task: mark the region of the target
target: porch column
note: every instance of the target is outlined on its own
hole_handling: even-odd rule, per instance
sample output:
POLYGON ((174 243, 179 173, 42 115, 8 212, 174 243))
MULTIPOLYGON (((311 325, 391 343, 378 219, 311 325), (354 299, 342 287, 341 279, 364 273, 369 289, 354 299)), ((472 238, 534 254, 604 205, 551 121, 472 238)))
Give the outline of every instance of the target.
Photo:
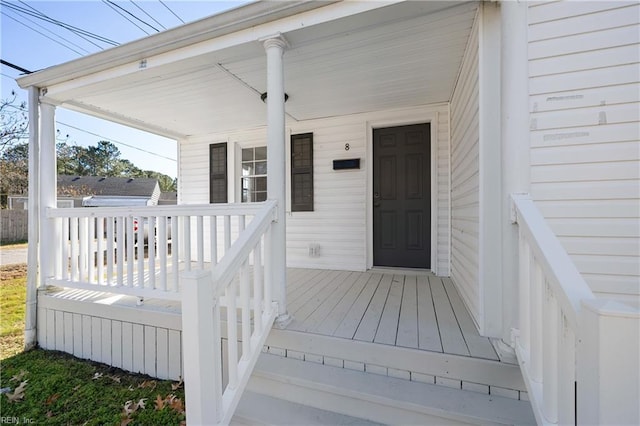
POLYGON ((48 208, 57 208, 57 185, 55 123, 55 105, 44 102, 41 98, 40 103, 40 185, 39 219, 40 223, 40 275, 39 286, 44 286, 47 279, 55 275, 55 268, 56 250, 59 250, 60 236, 55 225, 55 219, 47 219, 46 212, 48 208))
POLYGON ((277 323, 283 326, 291 319, 287 312, 286 299, 286 226, 285 217, 286 195, 285 166, 286 162, 285 145, 285 104, 283 55, 287 42, 279 33, 263 40, 267 58, 267 120, 268 124, 267 159, 267 182, 268 198, 278 202, 277 211, 277 222, 273 224, 272 233, 271 257, 272 261, 272 281, 274 288, 274 296, 278 303, 279 309, 277 323))
POLYGON ((40 154, 39 143, 39 87, 32 86, 28 89, 29 135, 28 194, 28 243, 27 262, 28 266, 27 275, 24 344, 26 350, 33 348, 37 343, 37 298, 38 276, 38 252, 39 230, 39 158, 40 154))
POLYGON ((502 228, 502 240, 503 326, 502 340, 511 345, 511 329, 519 327, 518 311, 524 312, 519 308, 518 285, 518 228, 509 220, 510 198, 511 193, 528 193, 530 180, 529 141, 528 63, 527 6, 526 2, 516 1, 503 1, 500 5, 501 45, 501 139, 502 161, 502 209, 503 213, 502 228))

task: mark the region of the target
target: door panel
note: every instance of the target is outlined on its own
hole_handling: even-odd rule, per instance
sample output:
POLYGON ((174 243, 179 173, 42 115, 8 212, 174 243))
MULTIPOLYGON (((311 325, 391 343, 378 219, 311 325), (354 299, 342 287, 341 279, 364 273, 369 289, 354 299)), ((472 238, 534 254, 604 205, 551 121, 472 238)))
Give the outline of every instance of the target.
POLYGON ((430 268, 430 211, 431 207, 430 180, 430 124, 421 124, 380 129, 375 129, 373 133, 374 140, 373 147, 374 167, 373 171, 374 207, 373 215, 374 249, 374 266, 383 266, 423 268, 430 268))

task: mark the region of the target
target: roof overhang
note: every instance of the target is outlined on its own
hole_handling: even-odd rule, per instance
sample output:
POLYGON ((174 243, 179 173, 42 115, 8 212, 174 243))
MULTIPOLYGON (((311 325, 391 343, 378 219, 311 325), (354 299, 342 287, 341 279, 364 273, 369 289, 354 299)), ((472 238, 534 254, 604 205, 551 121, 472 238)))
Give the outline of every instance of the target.
POLYGON ((291 97, 286 105, 289 120, 301 120, 449 101, 478 7, 477 2, 427 1, 345 1, 341 2, 293 1, 289 2, 258 2, 20 78, 18 82, 21 87, 35 86, 43 89, 41 99, 89 114, 176 139, 225 131, 259 127, 266 123, 266 107, 259 97, 266 89, 266 61, 261 39, 281 32, 290 45, 285 54, 285 89, 291 97))

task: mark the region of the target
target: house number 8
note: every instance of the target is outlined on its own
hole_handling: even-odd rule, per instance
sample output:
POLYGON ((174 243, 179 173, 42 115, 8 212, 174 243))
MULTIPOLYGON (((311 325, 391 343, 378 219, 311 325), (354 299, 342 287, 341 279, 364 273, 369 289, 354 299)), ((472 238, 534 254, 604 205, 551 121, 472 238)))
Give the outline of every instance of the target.
POLYGON ((350 150, 350 146, 349 143, 346 143, 345 146, 345 151, 349 151, 350 150))

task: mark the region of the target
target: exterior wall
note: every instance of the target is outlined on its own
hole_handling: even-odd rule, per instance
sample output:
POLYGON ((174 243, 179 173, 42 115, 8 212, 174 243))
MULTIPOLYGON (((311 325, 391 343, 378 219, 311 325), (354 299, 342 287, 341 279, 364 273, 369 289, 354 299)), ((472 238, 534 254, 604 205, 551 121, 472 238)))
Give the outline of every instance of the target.
POLYGON ((459 292, 476 323, 480 323, 479 252, 480 220, 479 205, 480 180, 479 165, 479 76, 478 72, 479 60, 479 35, 477 22, 471 34, 461 69, 451 102, 451 266, 451 276, 459 292))
POLYGON ((636 300, 639 294, 640 256, 640 68, 640 5, 636 2, 554 2, 531 4, 528 11, 529 27, 529 71, 531 130, 531 188, 533 198, 595 293, 604 296, 636 300))
MULTIPOLYGON (((448 110, 445 104, 415 108, 353 115, 297 122, 287 121, 287 141, 291 134, 312 132, 314 139, 314 212, 290 212, 290 200, 287 200, 287 266, 361 271, 370 267, 368 249, 370 194, 370 177, 371 127, 383 127, 428 121, 432 117, 432 133, 438 131, 432 141, 436 151, 432 163, 437 171, 437 182, 432 187, 432 196, 437 204, 437 229, 432 237, 437 239, 437 272, 441 275, 449 275, 449 171, 448 110), (333 159, 361 158, 361 168, 356 170, 333 171, 333 159), (308 248, 311 243, 320 245, 320 256, 310 257, 308 248)), ((228 142, 229 202, 240 202, 240 183, 239 158, 242 148, 266 145, 266 128, 238 132, 210 135, 204 138, 193 138, 179 142, 179 204, 209 203, 209 144, 228 142)), ((290 168, 290 147, 287 143, 287 176, 290 168)))

